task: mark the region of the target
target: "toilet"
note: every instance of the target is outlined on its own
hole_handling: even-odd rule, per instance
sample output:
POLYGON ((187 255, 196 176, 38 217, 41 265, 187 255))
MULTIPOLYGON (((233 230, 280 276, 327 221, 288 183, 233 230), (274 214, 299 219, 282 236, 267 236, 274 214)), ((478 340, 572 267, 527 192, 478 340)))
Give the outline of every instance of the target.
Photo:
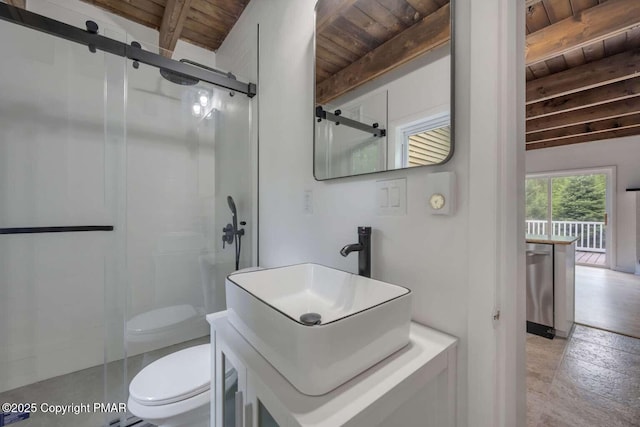
MULTIPOLYGON (((211 381, 211 344, 203 344, 181 350, 163 357, 147 365, 134 377, 129 386, 128 410, 135 416, 160 427, 208 427, 210 423, 211 381)), ((225 372, 225 392, 237 383, 237 372, 229 365, 225 372)), ((260 270, 261 267, 252 267, 239 270, 240 272, 260 270)), ((190 311, 187 307, 179 311, 188 319, 190 311)), ((170 325, 176 323, 169 321, 170 325)))
MULTIPOLYGON (((128 410, 135 416, 160 427, 208 427, 210 423, 211 381, 211 344, 203 344, 178 351, 159 359, 147 366, 132 379, 129 388, 128 410)), ((230 388, 237 380, 237 373, 230 366, 226 373, 225 384, 230 388)))

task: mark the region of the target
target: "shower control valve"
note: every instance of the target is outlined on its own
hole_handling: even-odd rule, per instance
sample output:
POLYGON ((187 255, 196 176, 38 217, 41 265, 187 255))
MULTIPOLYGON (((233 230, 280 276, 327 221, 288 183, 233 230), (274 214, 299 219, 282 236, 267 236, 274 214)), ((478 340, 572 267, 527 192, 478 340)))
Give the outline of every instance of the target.
POLYGON ((230 244, 233 243, 234 239, 234 234, 235 234, 233 225, 232 224, 228 224, 222 229, 223 233, 222 238, 223 245, 223 249, 224 249, 226 244, 230 244))

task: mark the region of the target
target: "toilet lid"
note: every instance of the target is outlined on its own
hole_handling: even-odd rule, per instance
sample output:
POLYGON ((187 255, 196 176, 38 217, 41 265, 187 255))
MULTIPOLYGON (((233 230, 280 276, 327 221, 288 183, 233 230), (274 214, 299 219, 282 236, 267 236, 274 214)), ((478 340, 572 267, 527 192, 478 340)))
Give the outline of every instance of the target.
POLYGON ((205 344, 178 351, 166 356, 150 364, 134 377, 129 386, 130 397, 144 405, 153 406, 166 404, 184 400, 206 391, 210 388, 211 370, 210 344, 205 344))
POLYGON ((193 306, 184 304, 173 306, 165 307, 142 313, 130 319, 126 325, 128 334, 142 334, 156 332, 170 328, 199 316, 198 312, 193 306))

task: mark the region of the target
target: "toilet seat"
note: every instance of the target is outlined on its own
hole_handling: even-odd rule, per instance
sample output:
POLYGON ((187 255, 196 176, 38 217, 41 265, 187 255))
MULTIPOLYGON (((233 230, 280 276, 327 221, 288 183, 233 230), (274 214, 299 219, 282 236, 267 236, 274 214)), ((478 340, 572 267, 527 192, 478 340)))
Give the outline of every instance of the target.
POLYGON ((141 405, 146 406, 158 406, 171 404, 182 401, 204 394, 209 395, 211 375, 211 366, 210 343, 188 348, 168 355, 152 363, 140 371, 131 382, 129 388, 130 398, 141 405))
MULTIPOLYGON (((187 420, 190 414, 195 415, 194 413, 199 411, 203 413, 203 418, 208 420, 209 407, 211 400, 211 390, 206 390, 205 392, 184 400, 163 405, 153 406, 143 404, 130 397, 127 404, 128 411, 137 417, 157 425, 164 425, 170 419, 175 419, 181 417, 187 420)), ((184 425, 196 425, 191 422, 184 425)))

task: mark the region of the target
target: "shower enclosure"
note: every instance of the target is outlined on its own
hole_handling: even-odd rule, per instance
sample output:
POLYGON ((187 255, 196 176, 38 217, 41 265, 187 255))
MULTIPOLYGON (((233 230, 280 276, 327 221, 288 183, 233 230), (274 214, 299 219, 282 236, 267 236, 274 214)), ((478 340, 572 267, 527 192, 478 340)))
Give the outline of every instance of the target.
POLYGON ((0 411, 5 420, 24 418, 17 426, 74 426, 131 425, 137 421, 115 407, 93 407, 94 403, 127 402, 129 380, 143 367, 158 357, 188 346, 208 342, 208 328, 203 315, 225 309, 224 277, 236 268, 236 247, 223 243, 223 228, 233 222, 228 196, 232 197, 237 213, 238 228, 244 228, 238 268, 254 265, 256 222, 254 217, 255 185, 251 171, 256 161, 252 117, 256 114, 255 87, 242 78, 169 59, 155 48, 98 21, 100 40, 84 25, 89 18, 59 8, 50 13, 76 28, 78 32, 0 3, 0 138, 0 402, 16 403, 10 412, 0 411))

